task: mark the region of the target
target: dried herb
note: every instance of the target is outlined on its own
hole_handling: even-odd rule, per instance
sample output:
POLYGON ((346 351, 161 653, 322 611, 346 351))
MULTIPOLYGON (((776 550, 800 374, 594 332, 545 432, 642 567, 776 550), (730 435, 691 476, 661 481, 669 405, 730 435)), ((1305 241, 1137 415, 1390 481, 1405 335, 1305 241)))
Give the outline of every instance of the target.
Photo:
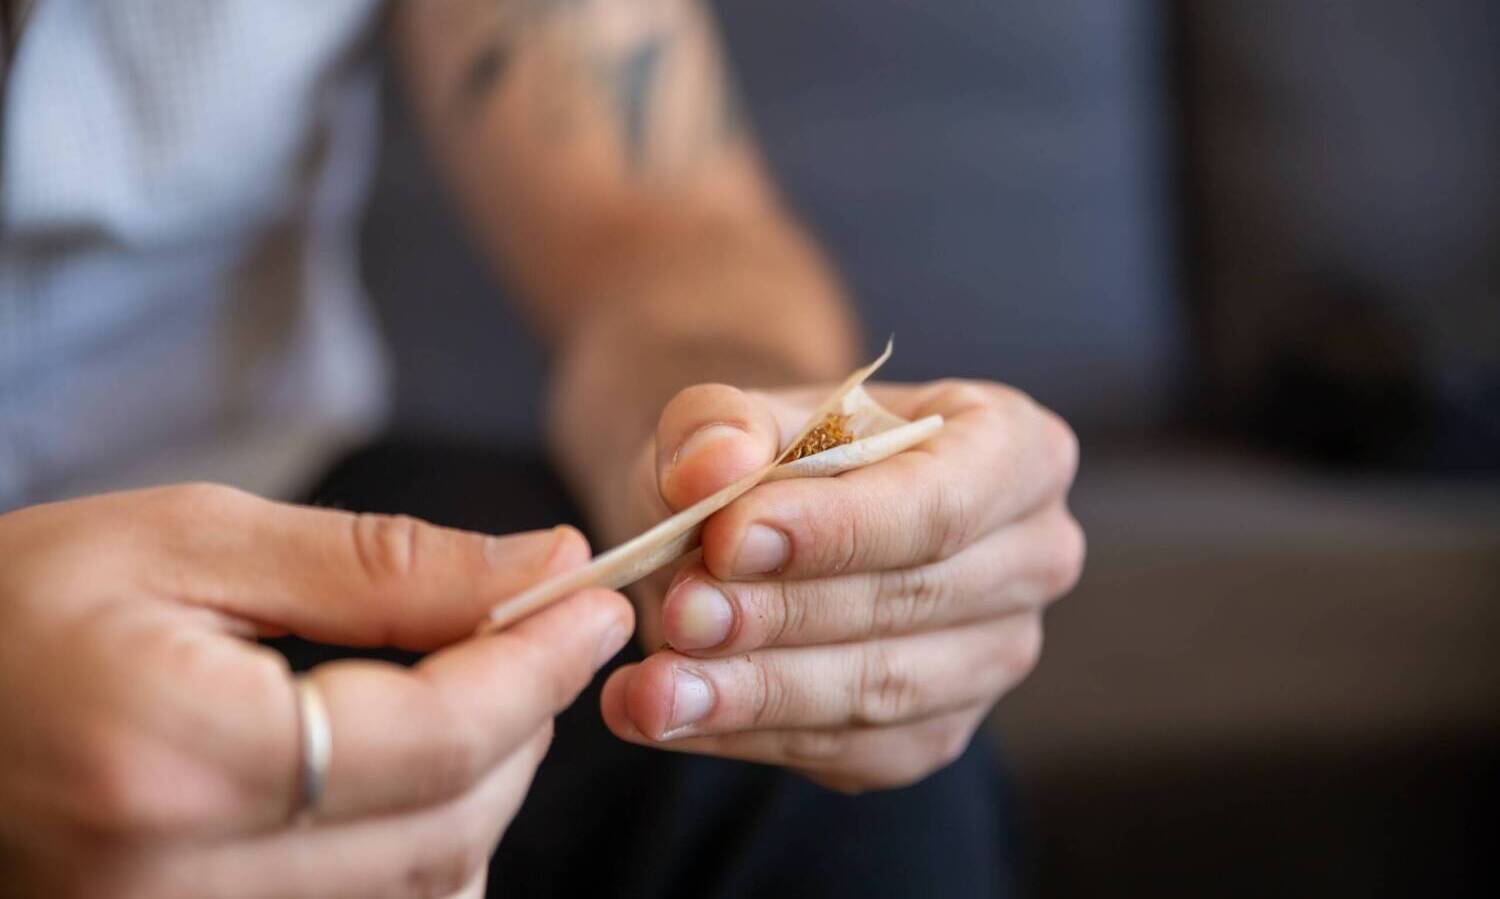
POLYGON ((828 416, 785 455, 784 462, 791 462, 855 441, 855 436, 848 428, 849 416, 834 413, 828 416))
POLYGON ((861 386, 892 353, 889 342, 879 359, 853 373, 807 417, 809 422, 777 460, 665 519, 635 537, 595 557, 588 565, 559 574, 495 605, 479 628, 480 632, 496 631, 563 597, 589 586, 624 587, 697 548, 704 520, 760 483, 791 478, 830 477, 887 459, 932 437, 944 425, 941 415, 930 415, 912 422, 883 408, 861 386))

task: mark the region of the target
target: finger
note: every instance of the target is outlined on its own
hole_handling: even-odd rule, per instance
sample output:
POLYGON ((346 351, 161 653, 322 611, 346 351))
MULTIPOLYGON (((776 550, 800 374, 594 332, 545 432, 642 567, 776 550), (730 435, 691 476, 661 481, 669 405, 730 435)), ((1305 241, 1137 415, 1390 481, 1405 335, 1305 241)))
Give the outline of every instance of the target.
MULTIPOLYGON (((411 669, 370 661, 339 661, 317 667, 311 674, 327 706, 333 746, 324 794, 316 812, 320 819, 337 819, 431 804, 463 793, 490 768, 575 699, 599 667, 628 641, 633 618, 630 603, 617 593, 596 589, 579 593, 498 634, 470 640, 430 656, 411 669)), ((280 763, 287 774, 287 795, 290 799, 300 756, 299 747, 291 747, 280 763)))
POLYGON ((624 710, 624 678, 612 678, 601 697, 601 714, 617 737, 631 743, 668 750, 779 766, 798 770, 821 784, 847 792, 898 787, 912 783, 955 760, 967 746, 989 706, 972 706, 909 723, 876 727, 805 728, 763 730, 729 734, 690 737, 664 742, 653 741, 637 730, 624 710))
POLYGON ((779 447, 780 428, 765 399, 724 384, 705 384, 686 388, 675 396, 663 410, 656 432, 656 479, 662 498, 673 510, 684 508, 771 462, 779 447))
POLYGON ((656 653, 638 665, 619 669, 610 680, 623 680, 624 711, 637 730, 653 740, 760 730, 886 725, 920 719, 993 698, 1026 676, 1040 652, 1040 615, 1022 613, 968 627, 859 644, 766 650, 718 659, 695 659, 668 651, 656 653))
POLYGON ((994 386, 959 385, 933 392, 921 403, 906 402, 922 412, 939 411, 947 417, 945 427, 921 447, 837 477, 789 480, 762 485, 707 520, 702 537, 705 564, 719 579, 736 580, 768 576, 802 578, 915 566, 946 558, 984 534, 1063 494, 1071 479, 1077 443, 1062 421, 1019 393, 994 386))
POLYGON ((258 897, 298 897, 445 896, 462 890, 465 896, 482 877, 491 854, 520 805, 550 741, 551 729, 548 725, 524 739, 515 752, 491 770, 469 791, 444 803, 410 812, 307 827, 294 827, 249 840, 183 850, 162 860, 150 875, 156 887, 154 895, 198 895, 258 897))
POLYGON ((589 557, 587 541, 570 527, 496 537, 434 526, 410 517, 362 514, 277 503, 215 485, 192 485, 144 492, 143 517, 155 518, 155 527, 137 532, 149 544, 147 558, 169 557, 170 564, 150 565, 141 575, 161 594, 222 610, 269 627, 280 627, 309 639, 347 645, 392 645, 425 651, 468 635, 488 608, 552 573, 582 565, 589 557))
POLYGON ((948 559, 918 567, 804 580, 719 581, 701 563, 680 570, 665 596, 662 617, 665 638, 677 651, 701 657, 730 655, 773 646, 788 647, 850 642, 935 630, 1038 607, 1070 590, 1081 571, 1084 549, 1082 529, 1059 501, 1006 528, 991 533, 948 559))
MULTIPOLYGON (((190 835, 199 840, 275 829, 287 821, 299 780, 302 755, 295 692, 286 660, 276 652, 203 627, 184 627, 182 610, 164 603, 117 603, 79 623, 69 643, 79 658, 91 662, 77 672, 99 683, 97 720, 117 724, 77 733, 54 754, 79 796, 88 797, 80 816, 99 832, 143 837, 190 835), (139 676, 126 681, 109 675, 135 665, 139 676)), ((627 642, 632 612, 620 595, 596 589, 578 594, 509 631, 456 646, 427 658, 414 669, 367 661, 334 662, 314 671, 330 721, 334 749, 319 815, 332 818, 432 803, 460 793, 487 767, 568 703, 592 676, 600 659, 627 642)))

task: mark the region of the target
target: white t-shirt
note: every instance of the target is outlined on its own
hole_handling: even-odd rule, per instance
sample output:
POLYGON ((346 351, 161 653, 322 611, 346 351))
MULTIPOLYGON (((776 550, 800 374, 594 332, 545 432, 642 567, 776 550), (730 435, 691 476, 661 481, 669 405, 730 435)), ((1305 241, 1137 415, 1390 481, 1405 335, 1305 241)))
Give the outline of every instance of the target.
POLYGON ((385 412, 386 365, 357 280, 354 234, 373 149, 377 97, 370 48, 380 0, 36 0, 7 73, 0 164, 0 508, 103 489, 185 479, 216 479, 273 495, 294 489, 341 447, 369 432, 385 412))

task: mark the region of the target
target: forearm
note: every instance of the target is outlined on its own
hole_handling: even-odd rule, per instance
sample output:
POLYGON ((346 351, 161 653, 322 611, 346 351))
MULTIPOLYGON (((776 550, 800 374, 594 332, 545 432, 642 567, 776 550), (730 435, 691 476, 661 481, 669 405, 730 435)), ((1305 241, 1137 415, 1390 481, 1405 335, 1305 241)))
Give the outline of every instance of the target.
POLYGON ((697 0, 425 0, 400 6, 396 33, 416 105, 446 175, 486 254, 514 287, 537 330, 555 348, 555 376, 549 416, 554 447, 564 470, 584 496, 598 495, 593 478, 613 478, 649 429, 662 403, 683 385, 708 380, 766 385, 837 377, 847 366, 854 341, 850 315, 831 271, 776 195, 740 115, 707 9, 697 0))

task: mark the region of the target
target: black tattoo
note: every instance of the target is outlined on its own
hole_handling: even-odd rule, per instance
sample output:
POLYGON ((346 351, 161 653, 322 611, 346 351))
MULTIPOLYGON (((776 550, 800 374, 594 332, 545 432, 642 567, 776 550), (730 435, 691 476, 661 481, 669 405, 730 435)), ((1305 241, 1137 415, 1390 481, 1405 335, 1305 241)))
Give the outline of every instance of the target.
POLYGON ((575 9, 592 0, 494 0, 490 5, 499 19, 487 44, 479 50, 468 63, 459 86, 460 98, 464 107, 471 111, 480 106, 505 77, 511 67, 524 36, 537 21, 556 13, 575 9))
POLYGON ((514 57, 514 48, 507 42, 497 39, 480 50, 465 70, 460 86, 461 97, 465 107, 471 110, 477 108, 488 95, 494 85, 503 79, 514 57))
POLYGON ((561 136, 569 132, 568 122, 582 107, 575 105, 579 86, 593 90, 612 116, 626 165, 635 176, 648 175, 661 160, 653 158, 652 147, 670 146, 652 138, 664 125, 675 126, 676 135, 691 134, 685 153, 680 139, 670 155, 676 166, 740 135, 743 115, 728 72, 720 65, 714 71, 689 73, 667 68, 677 59, 689 59, 686 41, 714 42, 710 14, 695 0, 668 0, 640 6, 639 15, 652 17, 639 22, 640 30, 633 38, 616 45, 598 37, 595 16, 624 13, 599 10, 601 6, 628 0, 489 0, 496 17, 487 42, 465 65, 458 88, 460 107, 471 115, 481 109, 532 47, 562 47, 562 55, 549 58, 558 68, 542 81, 549 96, 539 107, 538 130, 542 135, 561 136), (664 122, 656 107, 661 79, 674 76, 715 79, 719 86, 716 106, 688 111, 690 122, 664 122))
POLYGON ((614 71, 607 77, 607 85, 613 89, 615 110, 620 119, 620 128, 631 169, 639 173, 645 168, 651 99, 658 69, 667 47, 667 37, 657 34, 648 37, 611 64, 614 71))

